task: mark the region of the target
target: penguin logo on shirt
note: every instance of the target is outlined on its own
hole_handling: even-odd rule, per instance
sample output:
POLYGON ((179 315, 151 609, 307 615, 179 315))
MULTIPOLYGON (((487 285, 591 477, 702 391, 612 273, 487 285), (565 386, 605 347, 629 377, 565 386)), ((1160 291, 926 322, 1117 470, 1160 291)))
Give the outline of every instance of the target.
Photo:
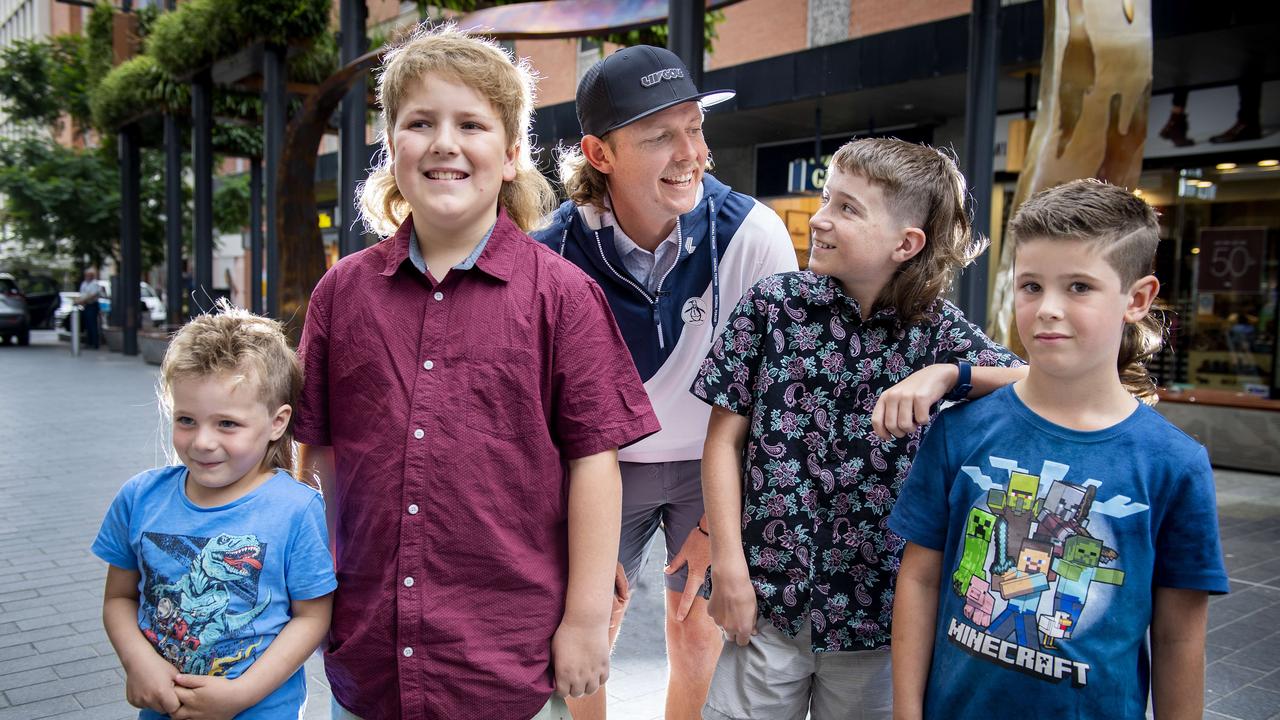
POLYGON ((682 309, 682 317, 686 325, 701 326, 706 320, 707 311, 700 297, 692 297, 687 300, 682 309))

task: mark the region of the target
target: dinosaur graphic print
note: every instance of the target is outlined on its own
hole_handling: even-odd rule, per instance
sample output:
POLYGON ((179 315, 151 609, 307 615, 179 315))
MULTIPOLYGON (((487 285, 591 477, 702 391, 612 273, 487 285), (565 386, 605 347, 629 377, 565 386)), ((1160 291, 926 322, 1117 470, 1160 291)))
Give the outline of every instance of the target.
POLYGON ((269 589, 259 596, 259 579, 267 549, 254 534, 236 535, 224 533, 213 537, 202 537, 143 532, 142 553, 144 584, 140 614, 140 628, 156 650, 181 672, 191 674, 224 675, 238 662, 251 657, 265 640, 253 631, 253 624, 272 600, 269 589))

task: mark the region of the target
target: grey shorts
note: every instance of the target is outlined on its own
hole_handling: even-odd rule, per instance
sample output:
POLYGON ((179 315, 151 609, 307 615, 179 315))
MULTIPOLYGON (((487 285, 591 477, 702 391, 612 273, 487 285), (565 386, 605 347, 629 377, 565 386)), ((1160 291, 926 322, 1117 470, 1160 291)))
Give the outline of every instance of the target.
POLYGON ((890 719, 892 715, 892 683, 890 653, 887 649, 850 652, 813 653, 810 647, 810 630, 806 627, 796 638, 790 638, 761 617, 757 622, 757 633, 745 647, 726 641, 718 661, 702 716, 706 720, 804 720, 807 714, 814 720, 890 719))
MULTIPOLYGON (((663 529, 666 545, 666 562, 671 562, 704 513, 701 485, 701 460, 658 463, 620 463, 623 484, 622 521, 619 555, 630 588, 634 587, 644 566, 652 541, 659 527, 663 529)), ((687 566, 665 577, 666 588, 675 592, 683 592, 687 575, 687 566)))

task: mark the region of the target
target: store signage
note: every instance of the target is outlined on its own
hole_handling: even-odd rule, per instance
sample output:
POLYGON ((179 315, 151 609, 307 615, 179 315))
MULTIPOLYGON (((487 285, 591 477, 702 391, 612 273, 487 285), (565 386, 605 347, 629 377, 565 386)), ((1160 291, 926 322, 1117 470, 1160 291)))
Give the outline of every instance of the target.
POLYGON ((1261 273, 1266 241, 1266 227, 1222 227, 1218 228, 1205 228, 1200 231, 1199 274, 1198 290, 1202 292, 1261 292, 1261 273))
POLYGON ((827 171, 832 155, 828 154, 822 157, 820 163, 814 163, 812 158, 798 158, 791 161, 788 165, 787 193, 820 192, 825 185, 827 171))

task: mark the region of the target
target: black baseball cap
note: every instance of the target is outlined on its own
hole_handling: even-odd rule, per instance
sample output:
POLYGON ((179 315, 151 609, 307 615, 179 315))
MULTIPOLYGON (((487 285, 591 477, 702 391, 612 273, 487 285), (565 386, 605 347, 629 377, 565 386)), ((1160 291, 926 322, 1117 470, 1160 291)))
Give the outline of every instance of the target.
POLYGON ((641 45, 620 49, 589 68, 578 85, 576 96, 576 111, 583 134, 599 136, 676 105, 695 100, 705 107, 730 99, 737 93, 731 90, 699 92, 690 78, 687 68, 677 55, 663 48, 641 45))

